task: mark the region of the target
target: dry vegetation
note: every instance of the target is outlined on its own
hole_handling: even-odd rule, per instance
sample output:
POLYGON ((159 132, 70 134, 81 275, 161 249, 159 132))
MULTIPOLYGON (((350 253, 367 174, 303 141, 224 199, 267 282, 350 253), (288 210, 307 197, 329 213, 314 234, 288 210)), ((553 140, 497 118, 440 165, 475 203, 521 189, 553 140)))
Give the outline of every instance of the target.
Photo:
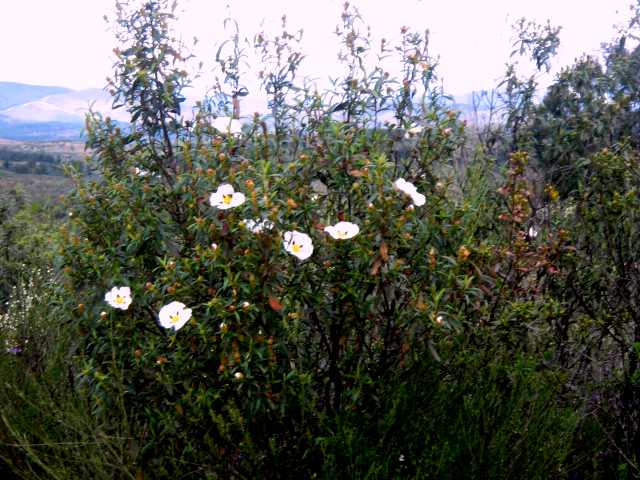
POLYGON ((26 174, 16 174, 0 170, 0 197, 13 191, 22 191, 26 201, 30 202, 40 202, 45 203, 56 202, 58 197, 71 189, 71 183, 68 178, 61 176, 40 175, 26 174))

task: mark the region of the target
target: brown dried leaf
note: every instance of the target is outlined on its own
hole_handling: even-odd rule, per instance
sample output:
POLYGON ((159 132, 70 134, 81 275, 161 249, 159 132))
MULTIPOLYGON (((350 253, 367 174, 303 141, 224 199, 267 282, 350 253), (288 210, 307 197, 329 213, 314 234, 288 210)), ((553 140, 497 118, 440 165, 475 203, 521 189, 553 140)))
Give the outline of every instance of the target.
POLYGON ((381 257, 384 262, 387 262, 389 258, 388 249, 386 242, 382 241, 381 245, 380 246, 380 253, 381 257))
POLYGON ((424 299, 423 295, 419 295, 416 301, 416 303, 415 305, 417 310, 420 311, 425 311, 427 308, 427 306, 424 300, 424 299))
POLYGON ((269 296, 268 301, 269 305, 273 310, 278 312, 282 310, 283 309, 283 305, 281 303, 277 298, 273 296, 269 296))
POLYGON ((376 259, 373 264, 372 269, 371 267, 370 273, 372 276, 376 276, 379 272, 382 263, 380 259, 376 259))

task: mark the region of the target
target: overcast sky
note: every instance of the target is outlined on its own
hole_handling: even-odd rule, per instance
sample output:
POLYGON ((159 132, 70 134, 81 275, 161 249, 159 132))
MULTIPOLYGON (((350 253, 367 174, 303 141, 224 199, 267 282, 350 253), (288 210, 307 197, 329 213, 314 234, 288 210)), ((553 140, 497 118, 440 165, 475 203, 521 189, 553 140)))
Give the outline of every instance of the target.
MULTIPOLYGON (((430 28, 432 53, 440 56, 440 75, 448 92, 459 94, 493 86, 497 77, 503 73, 510 49, 511 24, 520 17, 544 21, 549 18, 554 25, 561 25, 561 50, 555 64, 567 65, 583 52, 597 53, 601 42, 613 38, 615 25, 628 20, 630 0, 433 0, 353 0, 377 38, 397 39, 401 25, 420 30, 430 28)), ((49 85, 57 85, 75 88, 103 87, 112 65, 111 51, 115 45, 114 37, 102 17, 111 12, 115 0, 4 0, 0 17, 0 80, 49 85)), ((286 12, 291 29, 303 28, 308 73, 319 76, 330 74, 335 64, 334 31, 342 9, 342 0, 230 0, 231 12, 240 24, 242 35, 253 36, 264 19, 264 28, 277 31, 280 16, 286 12)), ((215 53, 214 44, 225 38, 221 23, 227 13, 225 0, 182 0, 179 31, 186 38, 198 37, 200 41, 196 54, 205 62, 205 77, 215 53)))

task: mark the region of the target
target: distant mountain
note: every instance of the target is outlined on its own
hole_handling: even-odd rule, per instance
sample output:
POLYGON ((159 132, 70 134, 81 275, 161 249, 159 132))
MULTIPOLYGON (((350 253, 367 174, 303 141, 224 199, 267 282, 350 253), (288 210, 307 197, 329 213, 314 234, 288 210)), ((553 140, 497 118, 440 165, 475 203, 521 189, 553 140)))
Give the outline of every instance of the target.
POLYGON ((48 96, 32 101, 13 106, 4 110, 0 110, 0 114, 17 121, 26 122, 45 122, 84 123, 85 115, 90 109, 109 115, 116 120, 127 121, 128 116, 125 110, 111 110, 111 98, 104 90, 94 89, 88 89, 79 91, 71 91, 48 96))
POLYGON ((40 141, 51 140, 79 140, 84 127, 85 115, 91 109, 123 122, 128 122, 128 113, 123 109, 114 111, 111 107, 112 103, 109 94, 99 89, 89 89, 77 91, 62 87, 37 86, 6 82, 0 82, 0 138, 40 141))
POLYGON ((24 103, 37 100, 46 96, 70 92, 73 90, 64 87, 32 85, 10 82, 0 82, 0 110, 24 103))
POLYGON ((6 116, 0 115, 0 139, 27 141, 80 140, 81 134, 84 127, 82 123, 76 122, 27 122, 17 121, 6 116))

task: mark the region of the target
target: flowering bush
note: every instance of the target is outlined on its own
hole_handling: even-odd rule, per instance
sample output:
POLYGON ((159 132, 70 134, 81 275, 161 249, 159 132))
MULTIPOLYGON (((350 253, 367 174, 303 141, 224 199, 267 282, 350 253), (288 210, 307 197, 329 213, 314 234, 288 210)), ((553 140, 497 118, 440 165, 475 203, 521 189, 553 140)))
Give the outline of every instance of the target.
MULTIPOLYGON (((347 4, 338 33, 343 42, 343 60, 349 76, 342 89, 320 97, 303 87, 294 103, 272 75, 267 91, 277 123, 275 132, 269 128, 270 116, 253 115, 242 130, 226 111, 227 105, 202 107, 191 122, 180 117, 181 88, 188 81, 179 64, 184 60, 168 31, 171 16, 163 1, 149 1, 141 11, 119 4, 120 39, 127 43, 118 54, 113 93, 133 115, 130 132, 95 114, 87 120, 87 131, 96 175, 77 181, 62 252, 69 312, 80 335, 81 389, 91 400, 95 414, 103 416, 123 404, 133 428, 130 443, 140 476, 165 477, 192 465, 192 478, 248 478, 297 477, 322 470, 323 460, 346 448, 330 432, 387 415, 388 401, 406 402, 412 374, 434 368, 461 334, 473 336, 477 327, 502 321, 524 296, 523 287, 560 247, 538 250, 525 239, 532 212, 522 206, 526 197, 517 155, 502 204, 485 190, 493 183, 488 172, 478 182, 457 183, 448 163, 465 129, 433 85, 434 69, 425 38, 403 28, 400 52, 404 77, 394 81, 379 65, 370 73, 357 67, 372 45, 360 29, 359 18, 347 4), (514 214, 504 221, 498 218, 503 207, 514 214)), ((242 89, 233 63, 222 62, 231 92, 219 85, 218 97, 231 101, 237 117, 242 89)), ((422 439, 392 454, 403 461, 386 463, 384 477, 394 476, 416 460, 422 439)))

